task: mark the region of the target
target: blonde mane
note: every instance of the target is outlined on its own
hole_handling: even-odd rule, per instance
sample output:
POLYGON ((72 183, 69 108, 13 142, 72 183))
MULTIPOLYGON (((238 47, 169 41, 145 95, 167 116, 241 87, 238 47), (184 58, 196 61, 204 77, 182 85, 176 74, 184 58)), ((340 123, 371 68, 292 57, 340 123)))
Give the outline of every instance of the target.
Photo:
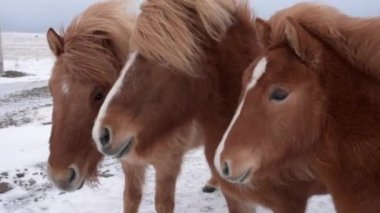
POLYGON ((234 14, 237 7, 233 0, 149 0, 141 6, 141 13, 137 20, 136 27, 131 39, 131 45, 139 51, 143 55, 162 64, 167 65, 179 71, 192 75, 197 75, 197 70, 193 67, 198 65, 204 52, 202 46, 207 42, 206 35, 215 40, 220 40, 234 21, 234 14))
POLYGON ((126 4, 120 1, 108 1, 95 4, 90 7, 79 16, 75 18, 63 34, 64 44, 64 53, 62 56, 63 66, 70 74, 79 79, 90 81, 99 82, 112 85, 123 65, 130 51, 129 41, 135 24, 135 15, 128 14, 126 11, 126 4))
POLYGON ((286 17, 291 17, 296 20, 310 32, 326 43, 344 58, 363 71, 380 80, 380 18, 357 18, 348 16, 329 6, 310 3, 301 3, 287 9, 280 11, 269 20, 273 30, 271 36, 274 41, 282 41, 284 38, 284 30, 286 17))

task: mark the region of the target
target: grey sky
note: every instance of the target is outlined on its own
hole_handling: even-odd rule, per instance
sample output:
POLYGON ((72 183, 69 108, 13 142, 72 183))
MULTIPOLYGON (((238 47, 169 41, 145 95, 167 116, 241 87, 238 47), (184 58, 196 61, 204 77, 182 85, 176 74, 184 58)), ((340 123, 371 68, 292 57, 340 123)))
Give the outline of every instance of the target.
MULTIPOLYGON (((0 26, 3 31, 34 32, 44 32, 51 26, 56 27, 67 26, 71 19, 91 4, 101 0, 0 0, 0 26)), ((315 0, 312 2, 319 2, 332 5, 351 15, 358 16, 380 16, 380 1, 376 0, 315 0)), ((301 2, 301 0, 251 0, 251 3, 257 14, 263 18, 267 18, 277 10, 290 6, 297 2, 301 2)), ((143 0, 133 0, 140 3, 143 0)))

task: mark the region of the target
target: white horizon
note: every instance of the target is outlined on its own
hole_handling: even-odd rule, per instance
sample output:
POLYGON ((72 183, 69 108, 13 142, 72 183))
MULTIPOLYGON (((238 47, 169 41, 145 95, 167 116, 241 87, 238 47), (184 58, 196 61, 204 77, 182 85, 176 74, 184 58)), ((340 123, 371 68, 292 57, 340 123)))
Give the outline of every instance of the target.
MULTIPOLYGON (((0 27, 3 32, 37 32, 42 33, 46 31, 50 26, 58 29, 67 26, 73 18, 90 5, 103 0, 83 0, 79 1, 75 0, 16 0, 1 0, 0 13, 0 27)), ((360 0, 306 0, 309 2, 316 2, 331 5, 348 14, 348 15, 365 17, 380 16, 380 1, 360 0)), ((264 18, 268 18, 275 12, 299 2, 305 2, 305 0, 282 0, 284 1, 274 0, 249 0, 249 1, 257 16, 264 18)), ((134 2, 138 4, 144 0, 134 0, 134 2)))

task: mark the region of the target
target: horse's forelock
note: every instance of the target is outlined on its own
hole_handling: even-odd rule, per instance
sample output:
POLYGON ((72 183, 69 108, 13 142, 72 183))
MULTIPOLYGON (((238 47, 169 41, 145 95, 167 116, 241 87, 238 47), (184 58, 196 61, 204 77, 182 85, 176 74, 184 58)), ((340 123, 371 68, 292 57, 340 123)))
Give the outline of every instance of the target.
POLYGON ((179 71, 192 75, 198 75, 196 67, 205 53, 202 46, 207 43, 206 38, 210 37, 216 40, 221 39, 231 25, 233 24, 234 16, 237 6, 232 0, 186 0, 182 1, 168 0, 155 0, 153 1, 147 1, 141 8, 142 11, 138 18, 135 30, 132 36, 132 45, 143 55, 160 63, 164 63, 174 68, 179 71))
POLYGON ((111 1, 96 4, 90 7, 78 17, 74 19, 67 29, 63 34, 64 40, 64 54, 62 55, 66 69, 74 78, 95 82, 112 84, 123 65, 130 50, 129 42, 135 21, 135 15, 128 14, 125 10, 125 4, 120 1, 111 1))

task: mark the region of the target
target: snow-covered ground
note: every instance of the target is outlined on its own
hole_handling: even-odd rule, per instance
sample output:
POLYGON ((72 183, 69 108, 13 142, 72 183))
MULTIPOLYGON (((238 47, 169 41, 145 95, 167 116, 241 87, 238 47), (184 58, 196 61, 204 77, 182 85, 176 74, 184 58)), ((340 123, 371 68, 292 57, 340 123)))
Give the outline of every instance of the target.
MULTIPOLYGON (((124 178, 119 163, 113 159, 106 159, 99 168, 101 175, 98 186, 94 187, 84 186, 81 190, 71 193, 65 193, 58 190, 46 179, 46 162, 48 155, 48 141, 51 125, 51 99, 46 87, 51 68, 54 60, 48 50, 44 35, 38 34, 20 34, 8 33, 4 35, 5 63, 6 70, 16 70, 26 72, 29 76, 13 79, 0 77, 0 148, 0 183, 9 183, 12 189, 4 193, 0 193, 0 212, 34 213, 47 212, 57 213, 64 212, 79 213, 86 212, 91 213, 116 212, 122 212, 122 195, 124 178)), ((187 213, 206 212, 222 213, 227 211, 225 202, 220 192, 205 194, 201 192, 201 188, 210 175, 204 157, 202 148, 192 151, 185 156, 183 168, 177 184, 176 201, 176 207, 175 212, 187 213)), ((143 200, 141 205, 140 212, 154 212, 154 170, 149 167, 146 181, 143 200)), ((314 213, 321 212, 325 213, 334 212, 330 196, 318 196, 312 198, 309 203, 307 212, 314 213)), ((258 213, 270 212, 260 207, 258 213)))

